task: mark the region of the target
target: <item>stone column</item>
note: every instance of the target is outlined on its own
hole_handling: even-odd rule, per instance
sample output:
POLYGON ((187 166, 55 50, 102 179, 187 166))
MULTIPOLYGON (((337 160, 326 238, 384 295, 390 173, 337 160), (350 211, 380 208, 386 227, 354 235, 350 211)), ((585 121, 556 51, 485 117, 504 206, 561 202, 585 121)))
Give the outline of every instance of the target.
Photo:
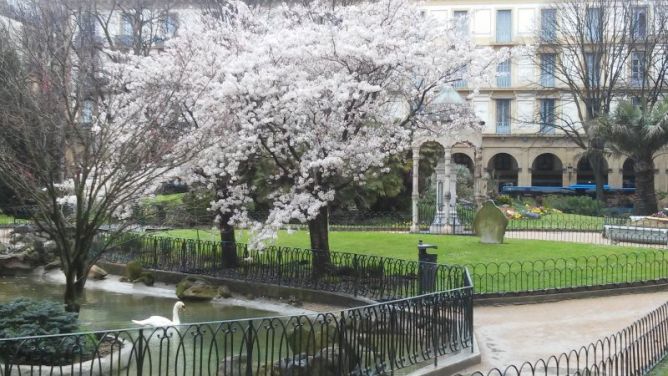
POLYGON ((412 182, 412 192, 411 196, 412 200, 412 219, 410 231, 414 233, 419 232, 419 227, 418 223, 419 219, 418 214, 419 188, 419 170, 420 150, 420 146, 416 147, 413 147, 412 152, 413 165, 412 182))
POLYGON ((436 204, 437 204, 435 217, 430 228, 430 233, 443 233, 447 231, 449 215, 450 199, 450 175, 451 171, 450 164, 451 153, 449 149, 444 152, 443 159, 440 159, 436 167, 436 204))
POLYGON ((483 179, 483 164, 482 166, 483 154, 482 147, 478 147, 474 149, 474 172, 473 176, 474 192, 474 200, 477 207, 480 208, 484 202, 487 194, 486 189, 486 185, 483 179))

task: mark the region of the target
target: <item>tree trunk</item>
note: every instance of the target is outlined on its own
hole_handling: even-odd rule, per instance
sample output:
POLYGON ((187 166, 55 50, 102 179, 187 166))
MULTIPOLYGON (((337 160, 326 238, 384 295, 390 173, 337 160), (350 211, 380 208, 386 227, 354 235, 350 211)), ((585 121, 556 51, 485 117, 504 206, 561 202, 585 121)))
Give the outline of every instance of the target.
POLYGON ((79 313, 80 309, 80 303, 82 299, 83 291, 83 285, 75 281, 75 274, 73 270, 66 272, 66 282, 64 298, 65 304, 65 311, 79 313))
POLYGON ((591 153, 589 154, 588 159, 594 175, 596 200, 603 202, 605 201, 604 187, 605 183, 605 177, 607 173, 602 150, 596 149, 591 153))
POLYGON ((329 248, 328 233, 328 206, 324 206, 319 209, 318 215, 313 219, 308 222, 309 228, 311 249, 313 253, 313 275, 316 277, 329 271, 331 263, 329 248))
POLYGON ((658 207, 655 190, 654 179, 654 165, 652 155, 640 157, 634 160, 634 169, 636 177, 636 199, 634 213, 638 215, 648 215, 656 213, 658 211, 658 207))
POLYGON ((239 266, 239 261, 237 253, 237 249, 234 226, 230 225, 229 222, 231 216, 231 213, 221 214, 219 225, 220 236, 221 240, 222 262, 222 268, 235 268, 239 266))

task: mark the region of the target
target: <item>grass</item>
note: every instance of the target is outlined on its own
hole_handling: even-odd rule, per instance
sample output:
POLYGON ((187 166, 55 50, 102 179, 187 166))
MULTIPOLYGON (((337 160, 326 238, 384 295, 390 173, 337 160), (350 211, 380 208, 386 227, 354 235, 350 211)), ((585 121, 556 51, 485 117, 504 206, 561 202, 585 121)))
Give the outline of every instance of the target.
MULTIPOLYGON (((330 248, 334 250, 412 260, 417 260, 417 244, 419 239, 427 243, 437 245, 438 249, 431 252, 439 254, 439 262, 453 264, 468 264, 542 260, 556 258, 567 258, 587 256, 600 256, 644 251, 640 248, 609 245, 609 246, 553 241, 513 239, 507 239, 503 245, 480 244, 478 237, 469 236, 435 235, 377 232, 356 232, 330 232, 330 248)), ((308 231, 296 231, 290 234, 281 230, 276 240, 275 245, 305 248, 309 248, 308 231)), ((206 240, 218 240, 218 234, 209 230, 176 229, 155 234, 155 235, 206 240)), ((236 236, 240 243, 248 240, 247 232, 239 231, 236 236)))
POLYGON ((515 229, 520 230, 531 229, 562 230, 599 231, 603 229, 604 221, 604 217, 598 217, 574 214, 564 214, 552 214, 544 215, 538 219, 515 219, 510 221, 508 229, 512 230, 515 229))
POLYGON ((664 358, 657 366, 648 373, 649 376, 668 376, 668 358, 664 358))
POLYGON ((155 203, 156 204, 168 204, 179 205, 183 203, 182 198, 183 200, 184 193, 176 193, 172 194, 166 194, 158 195, 144 199, 144 202, 147 204, 155 203))

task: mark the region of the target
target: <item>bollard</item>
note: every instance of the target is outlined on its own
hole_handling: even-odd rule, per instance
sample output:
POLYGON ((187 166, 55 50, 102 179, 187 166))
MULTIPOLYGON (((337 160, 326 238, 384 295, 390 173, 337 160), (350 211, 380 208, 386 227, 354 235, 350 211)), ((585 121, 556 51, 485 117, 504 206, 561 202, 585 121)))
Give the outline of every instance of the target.
POLYGON ((419 239, 418 246, 418 254, 419 266, 418 270, 419 292, 420 295, 428 293, 434 292, 436 284, 437 259, 437 255, 427 253, 427 249, 438 249, 436 245, 425 244, 419 239))

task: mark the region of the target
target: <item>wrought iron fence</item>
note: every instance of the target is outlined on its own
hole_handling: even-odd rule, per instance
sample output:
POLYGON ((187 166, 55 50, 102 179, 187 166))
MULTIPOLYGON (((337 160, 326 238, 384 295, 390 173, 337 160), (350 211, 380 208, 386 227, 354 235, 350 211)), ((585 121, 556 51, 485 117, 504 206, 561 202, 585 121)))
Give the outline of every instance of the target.
POLYGON ((335 251, 329 252, 329 264, 325 270, 314 271, 314 261, 322 251, 297 248, 273 246, 255 250, 242 243, 228 244, 222 242, 164 237, 128 235, 136 237, 120 242, 104 254, 104 261, 124 263, 137 260, 146 267, 153 269, 214 276, 345 293, 377 300, 397 299, 461 287, 465 285, 466 271, 463 267, 429 263, 335 251), (226 266, 223 254, 226 248, 233 248, 239 261, 239 267, 226 266))
POLYGON ((668 353, 668 302, 631 325, 616 333, 571 351, 532 362, 492 369, 486 372, 479 371, 470 375, 474 376, 519 376, 552 375, 631 376, 648 374, 668 353))
POLYGON ((465 268, 337 252, 330 254, 331 265, 324 274, 314 276, 312 266, 313 252, 309 250, 275 247, 254 251, 242 244, 234 244, 242 263, 234 269, 222 264, 223 243, 127 234, 127 239, 119 239, 106 256, 107 262, 136 260, 153 269, 220 276, 348 293, 386 301, 371 305, 331 313, 190 324, 163 328, 137 329, 19 338, 0 339, 0 375, 145 375, 364 375, 385 374, 449 354, 472 350, 473 322, 473 283, 465 268))
POLYGON ((668 254, 662 250, 644 250, 640 252, 636 252, 606 255, 563 258, 518 262, 489 263, 467 264, 466 266, 471 274, 478 295, 493 295, 513 293, 522 293, 542 291, 576 289, 594 287, 619 286, 627 286, 640 283, 663 282, 668 280, 668 254))
POLYGON ((332 313, 190 324, 159 328, 122 330, 20 338, 0 339, 0 375, 268 375, 360 375, 391 374, 397 370, 445 355, 472 349, 472 311, 470 286, 456 289, 332 313))

